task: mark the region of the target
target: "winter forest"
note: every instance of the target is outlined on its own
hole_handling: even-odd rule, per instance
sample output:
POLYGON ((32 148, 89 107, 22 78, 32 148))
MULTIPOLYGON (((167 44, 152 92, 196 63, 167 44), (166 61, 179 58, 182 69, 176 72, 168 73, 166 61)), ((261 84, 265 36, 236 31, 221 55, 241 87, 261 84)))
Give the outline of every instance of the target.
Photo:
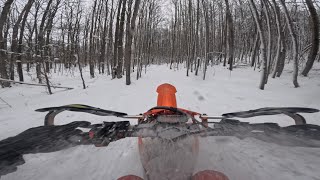
POLYGON ((151 64, 168 64, 170 69, 179 69, 185 72, 186 76, 200 76, 205 80, 208 67, 220 64, 227 66, 230 71, 240 65, 251 66, 253 70, 261 70, 261 77, 258 88, 264 90, 269 78, 280 78, 285 65, 291 66, 292 74, 292 83, 294 87, 299 87, 299 76, 307 76, 314 63, 320 61, 319 52, 319 2, 311 0, 276 0, 245 1, 239 0, 143 0, 96 0, 92 1, 74 0, 2 0, 1 4, 0 31, 0 61, 1 83, 2 87, 10 86, 10 82, 2 79, 24 82, 24 71, 29 72, 34 69, 38 83, 47 85, 49 94, 51 94, 50 81, 49 75, 61 71, 72 71, 76 68, 81 74, 83 68, 89 67, 91 77, 83 77, 83 88, 86 88, 85 79, 95 77, 97 73, 116 78, 123 78, 126 84, 130 85, 133 78, 138 80, 151 64))
POLYGON ((0 180, 54 180, 61 179, 92 180, 188 180, 286 180, 290 179, 317 180, 320 176, 320 33, 320 0, 0 0, 0 180))

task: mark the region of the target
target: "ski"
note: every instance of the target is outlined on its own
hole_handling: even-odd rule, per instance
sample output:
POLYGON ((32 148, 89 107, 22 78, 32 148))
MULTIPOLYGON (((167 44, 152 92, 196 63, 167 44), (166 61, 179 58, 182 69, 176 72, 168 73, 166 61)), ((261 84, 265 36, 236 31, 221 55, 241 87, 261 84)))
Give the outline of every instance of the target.
POLYGON ((80 104, 69 104, 71 105, 67 105, 55 107, 49 107, 45 108, 37 109, 34 111, 41 112, 48 112, 45 118, 44 123, 46 125, 54 125, 54 119, 56 115, 64 111, 82 112, 87 113, 88 113, 100 116, 108 116, 123 117, 128 115, 126 113, 108 110, 103 109, 86 105, 80 104))
POLYGON ((320 111, 317 109, 312 108, 294 107, 265 107, 267 108, 263 108, 252 110, 246 111, 242 111, 230 113, 226 113, 222 115, 223 117, 230 118, 238 117, 239 118, 249 118, 258 116, 273 115, 277 115, 282 114, 286 115, 290 117, 294 120, 296 125, 299 125, 306 124, 306 121, 304 117, 297 113, 315 113, 320 111))

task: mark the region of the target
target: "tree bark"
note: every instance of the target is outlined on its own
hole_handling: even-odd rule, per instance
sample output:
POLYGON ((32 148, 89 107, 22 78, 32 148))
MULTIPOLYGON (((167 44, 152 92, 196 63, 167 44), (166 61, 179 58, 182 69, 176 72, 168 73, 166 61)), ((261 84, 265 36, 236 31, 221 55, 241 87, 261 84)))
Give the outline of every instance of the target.
POLYGON ((106 10, 105 17, 103 31, 102 35, 101 48, 101 52, 99 60, 99 64, 101 64, 102 68, 102 74, 104 74, 105 64, 106 47, 106 43, 107 31, 107 26, 108 10, 108 0, 105 2, 106 4, 105 12, 106 10))
POLYGON ((122 1, 124 0, 119 0, 117 15, 117 18, 115 31, 115 35, 114 50, 113 59, 112 76, 113 80, 116 76, 117 78, 117 74, 118 58, 118 50, 119 38, 120 38, 119 34, 120 20, 121 9, 122 1))
POLYGON ((22 54, 23 44, 22 46, 23 40, 24 32, 27 19, 29 13, 31 9, 32 5, 34 2, 34 0, 29 0, 26 6, 27 6, 26 11, 25 11, 21 25, 20 33, 19 38, 17 53, 18 53, 18 58, 17 56, 18 62, 17 69, 19 76, 19 81, 21 81, 23 82, 24 80, 22 68, 22 54))
POLYGON ((118 79, 122 78, 122 74, 123 58, 124 57, 123 46, 124 29, 124 25, 126 9, 127 0, 122 0, 122 7, 120 20, 119 27, 119 41, 117 49, 118 49, 118 58, 117 73, 117 77, 118 79))
POLYGON ((259 88, 262 90, 264 90, 266 78, 267 78, 267 59, 266 52, 265 39, 262 30, 261 21, 259 21, 258 13, 257 10, 256 5, 255 5, 253 0, 250 0, 250 7, 252 11, 253 17, 254 17, 257 28, 257 32, 259 33, 260 43, 261 58, 263 63, 262 65, 263 65, 261 74, 261 78, 259 88))
POLYGON ((202 0, 203 10, 204 10, 205 26, 206 31, 205 35, 206 34, 205 40, 206 38, 205 43, 205 54, 204 58, 205 58, 203 79, 204 81, 206 77, 206 74, 208 63, 209 44, 209 21, 208 14, 207 3, 203 1, 205 1, 206 0, 202 0))
MULTIPOLYGON (((36 33, 37 35, 36 53, 36 65, 37 77, 39 81, 40 85, 42 83, 41 70, 41 63, 43 63, 43 47, 45 42, 44 38, 45 28, 45 22, 47 18, 47 14, 48 14, 53 0, 49 0, 49 1, 42 17, 41 22, 40 24, 38 33, 36 33)), ((49 91, 50 87, 50 85, 48 88, 49 91)))
POLYGON ((58 10, 59 6, 61 2, 61 0, 57 0, 55 6, 50 10, 50 14, 47 21, 45 29, 46 33, 45 47, 43 48, 44 50, 44 59, 45 67, 44 71, 45 73, 49 73, 50 71, 50 65, 49 65, 52 61, 50 54, 51 49, 50 46, 50 36, 52 31, 53 25, 53 21, 56 14, 58 10))
POLYGON ((175 11, 174 15, 175 14, 173 26, 172 39, 172 45, 171 54, 170 65, 170 69, 172 69, 172 66, 175 59, 176 49, 175 50, 176 46, 176 39, 177 27, 178 11, 178 5, 177 0, 172 1, 174 2, 174 7, 175 11))
POLYGON ((95 53, 94 50, 95 45, 94 44, 94 27, 96 8, 97 4, 97 0, 94 0, 93 12, 92 13, 90 34, 89 56, 90 56, 89 64, 90 74, 91 78, 94 78, 95 77, 94 68, 94 56, 95 58, 94 53, 95 53))
MULTIPOLYGON (((189 36, 189 39, 187 43, 188 45, 188 49, 187 66, 187 74, 185 75, 189 76, 189 72, 190 66, 192 59, 194 59, 194 42, 192 41, 193 39, 193 28, 192 19, 193 21, 192 14, 192 1, 190 0, 188 2, 188 12, 189 22, 188 24, 189 26, 188 30, 189 32, 187 36, 189 36)), ((192 71, 192 66, 191 68, 191 73, 192 71)))
POLYGON ((275 10, 275 14, 277 29, 278 36, 277 41, 277 48, 275 58, 275 66, 272 73, 272 78, 276 78, 275 77, 280 68, 280 55, 282 46, 283 46, 281 42, 283 38, 282 36, 281 27, 280 13, 280 9, 275 0, 272 0, 273 6, 274 12, 275 10))
MULTIPOLYGON (((3 36, 4 32, 3 33, 4 28, 11 6, 11 5, 13 2, 13 0, 7 0, 4 4, 3 8, 1 12, 0 19, 0 73, 2 78, 7 79, 8 79, 9 75, 8 77, 7 68, 6 70, 7 65, 6 58, 7 60, 6 47, 7 41, 6 37, 3 36)), ((3 82, 1 85, 4 87, 9 87, 11 83, 7 82, 3 82)))
POLYGON ((112 52, 113 38, 113 19, 114 15, 112 14, 114 14, 113 9, 114 0, 112 0, 111 5, 110 17, 108 37, 107 54, 107 74, 110 75, 110 64, 112 68, 113 66, 112 60, 113 58, 112 52))
POLYGON ((18 17, 17 20, 14 25, 12 31, 11 52, 12 51, 11 57, 10 74, 10 79, 13 80, 14 80, 14 64, 17 60, 16 59, 17 55, 18 37, 18 33, 19 27, 25 12, 28 7, 29 3, 33 0, 29 0, 27 4, 26 4, 21 12, 18 17))
POLYGON ((268 37, 267 44, 267 74, 265 80, 265 84, 267 84, 269 75, 270 74, 271 62, 271 53, 272 43, 271 39, 272 41, 271 26, 270 21, 270 17, 268 9, 268 5, 266 1, 267 0, 262 0, 263 6, 263 10, 266 18, 267 26, 268 37))
POLYGON ((198 73, 200 60, 199 57, 200 44, 199 31, 200 15, 200 1, 198 0, 197 3, 196 21, 196 28, 195 35, 196 33, 195 42, 196 40, 195 45, 195 49, 196 53, 194 54, 196 54, 195 58, 196 56, 195 63, 195 74, 197 77, 198 73))
POLYGON ((312 0, 306 0, 306 3, 310 13, 310 27, 312 31, 311 40, 311 47, 305 67, 303 71, 302 70, 302 75, 307 76, 310 70, 311 70, 315 60, 316 60, 317 54, 319 50, 319 17, 315 8, 313 4, 312 0))
POLYGON ((286 21, 288 26, 289 31, 292 41, 292 48, 293 66, 293 83, 295 88, 299 87, 298 80, 297 81, 298 73, 298 45, 295 30, 294 32, 293 24, 286 6, 284 0, 281 0, 279 1, 284 10, 285 16, 286 21))
POLYGON ((256 58, 259 44, 259 33, 256 33, 256 36, 252 50, 251 59, 251 67, 255 67, 254 66, 256 62, 256 58))
POLYGON ((234 54, 234 31, 232 15, 230 11, 229 4, 228 0, 225 0, 226 8, 226 20, 228 24, 228 51, 228 57, 229 69, 231 72, 233 68, 234 54))
MULTIPOLYGON (((127 35, 126 43, 125 48, 125 54, 126 72, 126 85, 130 85, 131 83, 130 75, 131 67, 131 58, 132 50, 131 45, 132 47, 132 41, 135 30, 136 19, 138 14, 140 2, 140 0, 136 0, 135 2, 134 9, 131 20, 129 15, 127 21, 126 31, 127 35)), ((129 10, 130 15, 131 14, 131 10, 129 10)))

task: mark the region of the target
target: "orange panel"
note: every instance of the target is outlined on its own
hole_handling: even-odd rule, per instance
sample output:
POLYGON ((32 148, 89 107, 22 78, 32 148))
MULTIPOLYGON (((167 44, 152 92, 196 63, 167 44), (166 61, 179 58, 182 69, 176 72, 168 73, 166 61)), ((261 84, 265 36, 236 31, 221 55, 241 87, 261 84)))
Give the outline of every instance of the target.
POLYGON ((176 109, 177 105, 176 98, 175 94, 177 91, 175 87, 173 85, 169 84, 165 83, 167 84, 163 84, 159 86, 158 85, 157 91, 158 93, 157 106, 160 106, 175 107, 176 109))
POLYGON ((143 179, 137 176, 133 175, 127 175, 129 176, 124 176, 118 179, 119 180, 143 180, 143 179))
POLYGON ((229 180, 227 176, 220 172, 211 170, 204 170, 206 171, 202 171, 195 174, 192 178, 192 180, 229 180))

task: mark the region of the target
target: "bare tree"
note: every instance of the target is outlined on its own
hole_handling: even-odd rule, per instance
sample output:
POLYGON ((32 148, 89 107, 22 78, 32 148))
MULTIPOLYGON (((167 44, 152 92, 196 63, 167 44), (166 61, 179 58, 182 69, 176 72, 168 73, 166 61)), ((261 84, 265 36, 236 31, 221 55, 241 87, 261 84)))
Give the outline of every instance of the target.
POLYGON ((119 27, 120 29, 120 21, 121 7, 122 3, 123 5, 122 1, 124 0, 119 0, 117 14, 117 18, 116 18, 117 20, 116 22, 115 33, 114 47, 113 62, 112 72, 112 76, 113 80, 117 75, 118 63, 118 48, 120 39, 120 35, 119 31, 120 33, 119 27))
POLYGON ((284 10, 286 22, 287 22, 288 27, 292 41, 292 48, 293 66, 293 83, 295 88, 299 87, 298 80, 297 81, 298 73, 298 45, 296 35, 296 33, 294 32, 292 20, 291 19, 284 0, 280 0, 280 3, 284 10))
POLYGON ((232 15, 230 11, 229 4, 228 0, 225 0, 226 8, 226 18, 228 26, 228 60, 230 72, 233 68, 234 50, 234 29, 233 24, 232 15))
POLYGON ((110 75, 110 67, 109 67, 111 63, 111 67, 112 67, 112 63, 111 61, 113 57, 112 54, 113 37, 113 26, 114 10, 113 8, 114 0, 112 0, 111 5, 111 10, 109 20, 110 18, 109 27, 108 38, 107 55, 107 74, 110 75))
POLYGON ((122 0, 122 7, 120 19, 119 28, 119 38, 117 50, 118 50, 118 54, 117 77, 118 79, 122 78, 123 59, 124 55, 123 48, 124 28, 125 18, 126 8, 127 0, 122 0))
MULTIPOLYGON (((285 62, 284 61, 284 58, 282 54, 284 53, 283 51, 284 49, 283 34, 281 31, 281 24, 280 13, 280 9, 278 5, 275 0, 272 0, 273 6, 274 12, 275 10, 275 14, 277 29, 278 36, 277 41, 277 48, 275 58, 275 66, 272 74, 272 78, 275 78, 276 74, 281 74, 281 72, 283 68, 281 69, 281 62, 285 62)), ((285 63, 282 63, 283 64, 285 63)))
POLYGON ((99 60, 99 64, 103 65, 102 66, 102 73, 104 74, 105 65, 104 61, 105 62, 106 46, 107 30, 107 25, 108 21, 107 23, 108 15, 108 0, 105 3, 106 7, 105 5, 105 17, 103 31, 102 35, 101 48, 101 52, 99 60))
MULTIPOLYGON (((140 2, 140 0, 136 0, 135 3, 133 13, 131 18, 131 7, 128 7, 128 12, 126 30, 126 37, 125 54, 126 72, 126 85, 130 85, 131 83, 130 74, 131 68, 131 64, 132 44, 133 34, 135 30, 136 20, 138 14, 140 2)), ((129 1, 128 5, 129 4, 133 3, 131 2, 133 0, 129 0, 129 1)))
POLYGON ((268 36, 267 41, 267 75, 265 79, 265 83, 266 85, 268 81, 268 77, 270 73, 271 63, 271 53, 272 43, 271 39, 272 39, 271 25, 270 18, 270 14, 268 6, 268 1, 266 0, 262 0, 263 7, 263 11, 265 15, 267 24, 267 32, 268 36))
POLYGON ((173 0, 174 8, 175 9, 174 12, 175 10, 174 17, 173 29, 172 38, 172 43, 171 56, 170 65, 170 69, 172 69, 172 65, 174 61, 175 55, 176 38, 176 30, 177 26, 178 12, 178 2, 177 0, 173 0))
POLYGON ((22 66, 22 62, 23 44, 24 32, 27 20, 27 18, 31 9, 32 5, 34 2, 34 0, 29 0, 25 7, 26 7, 23 18, 21 25, 19 39, 17 53, 18 57, 17 58, 17 69, 19 76, 19 81, 24 81, 22 66))
POLYGON ((90 46, 89 44, 90 53, 89 51, 90 57, 89 64, 90 70, 90 74, 91 78, 94 78, 94 50, 95 52, 94 47, 94 32, 95 20, 95 16, 97 4, 97 0, 94 0, 94 4, 93 9, 91 21, 90 34, 90 46))
POLYGON ((316 58, 317 54, 319 50, 319 17, 315 8, 313 4, 312 0, 306 0, 306 3, 310 13, 310 26, 312 31, 311 40, 311 48, 309 53, 307 62, 303 71, 302 70, 302 75, 307 76, 313 65, 316 58))
MULTIPOLYGON (((41 65, 43 62, 43 50, 45 42, 44 36, 45 32, 45 22, 48 16, 53 0, 49 0, 43 15, 41 21, 37 35, 36 48, 36 56, 37 62, 36 66, 37 76, 38 79, 40 84, 42 83, 42 76, 41 65)), ((50 90, 49 94, 51 92, 50 85, 48 88, 49 92, 50 90)))
POLYGON ((250 7, 257 27, 257 31, 259 35, 260 43, 260 47, 262 62, 263 62, 262 73, 259 88, 262 90, 264 90, 266 79, 268 75, 267 68, 267 60, 266 51, 265 40, 262 29, 261 22, 258 18, 258 12, 255 4, 253 0, 250 0, 250 7))
MULTIPOLYGON (((22 20, 24 14, 28 7, 29 1, 25 6, 22 11, 19 15, 18 18, 13 27, 12 33, 11 50, 13 53, 11 54, 10 71, 10 79, 13 80, 14 80, 14 61, 15 61, 17 56, 18 38, 18 32, 20 24, 22 20)), ((31 6, 30 7, 31 9, 31 6)))
POLYGON ((208 63, 209 44, 209 20, 208 13, 207 4, 206 0, 202 0, 202 2, 204 14, 206 34, 205 41, 205 56, 204 71, 203 80, 205 80, 206 76, 206 74, 208 63))
MULTIPOLYGON (((10 10, 11 5, 13 2, 13 0, 7 0, 4 4, 3 8, 1 12, 0 19, 0 69, 1 77, 5 79, 7 79, 9 78, 6 67, 7 65, 7 61, 6 63, 7 58, 6 53, 6 48, 7 40, 5 35, 4 37, 4 27, 7 20, 8 15, 10 10)), ((11 86, 10 85, 10 83, 6 82, 2 82, 2 86, 7 87, 11 86)))

